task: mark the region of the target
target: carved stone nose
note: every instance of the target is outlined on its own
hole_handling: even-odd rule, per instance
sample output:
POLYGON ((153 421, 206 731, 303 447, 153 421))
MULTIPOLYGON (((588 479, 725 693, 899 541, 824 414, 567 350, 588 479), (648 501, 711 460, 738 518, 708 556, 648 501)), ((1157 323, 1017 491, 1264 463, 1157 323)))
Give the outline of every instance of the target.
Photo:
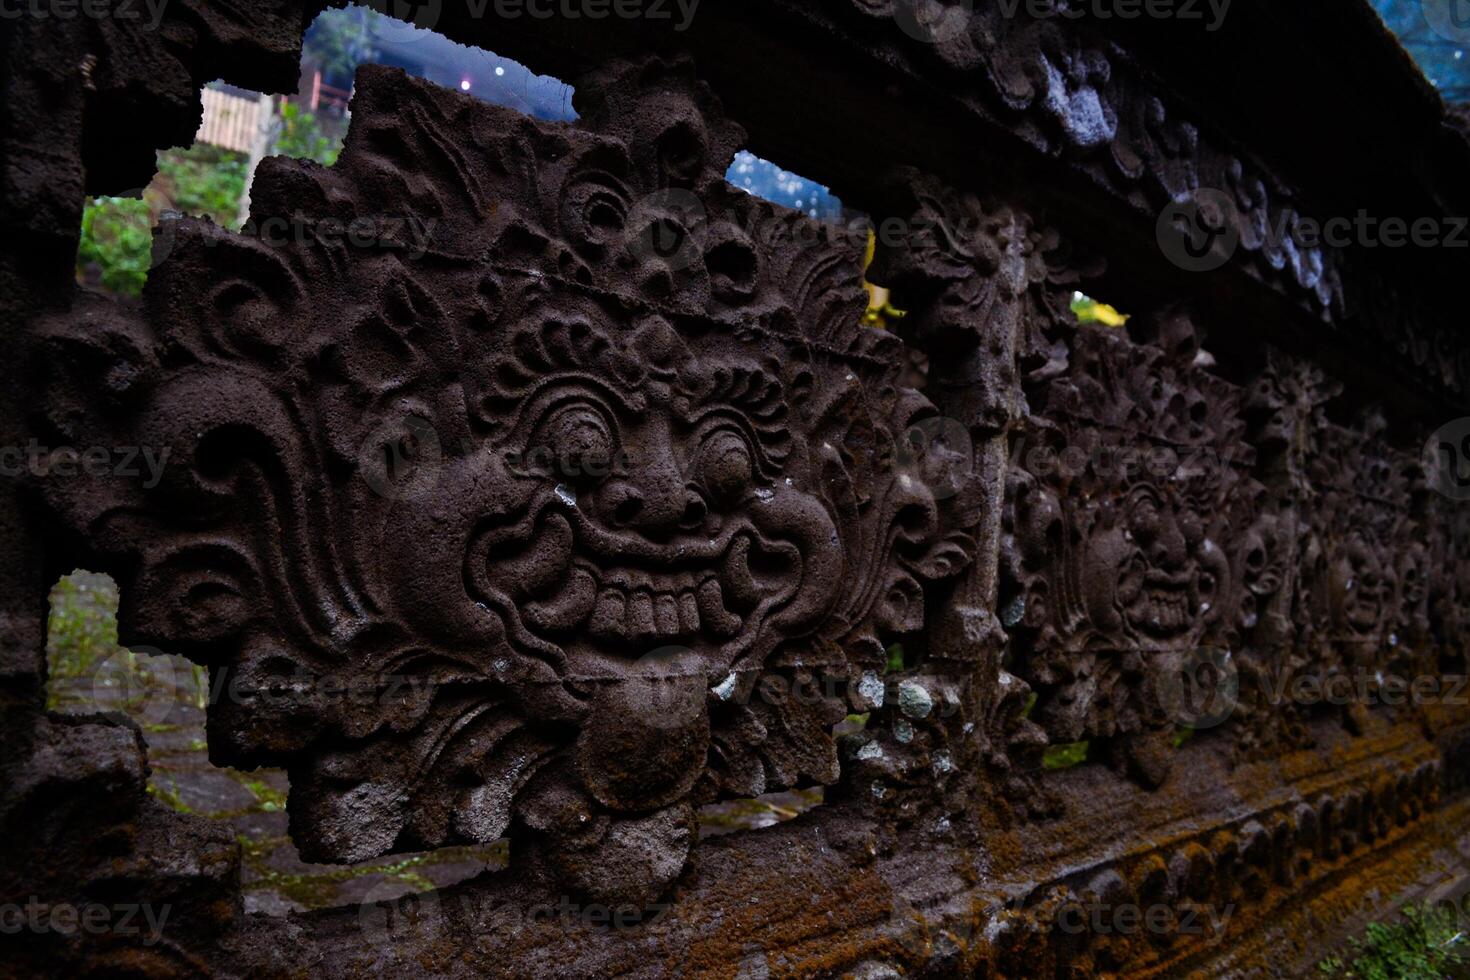
POLYGON ((703 499, 676 481, 659 479, 637 480, 616 480, 604 489, 601 511, 604 522, 610 527, 633 530, 654 535, 665 535, 703 520, 705 509, 703 499))
POLYGON ((1155 565, 1171 569, 1181 567, 1186 559, 1186 547, 1183 535, 1177 521, 1171 518, 1166 518, 1161 521, 1157 538, 1152 544, 1149 557, 1155 565))

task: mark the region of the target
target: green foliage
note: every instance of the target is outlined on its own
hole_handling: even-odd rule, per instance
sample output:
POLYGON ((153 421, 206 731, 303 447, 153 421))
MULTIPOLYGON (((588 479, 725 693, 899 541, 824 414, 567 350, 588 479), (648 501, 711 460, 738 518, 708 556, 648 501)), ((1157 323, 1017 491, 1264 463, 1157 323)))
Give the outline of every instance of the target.
POLYGON ((376 23, 384 17, 376 10, 361 5, 346 8, 326 10, 319 15, 308 30, 303 43, 303 54, 306 59, 313 61, 329 76, 351 75, 361 63, 381 60, 376 38, 376 23))
POLYGON ((887 659, 884 670, 885 674, 904 670, 905 664, 905 656, 902 644, 895 643, 886 650, 887 659))
POLYGON ((164 210, 174 210, 194 216, 208 217, 223 226, 235 227, 246 180, 246 160, 241 154, 201 144, 187 149, 171 149, 158 153, 158 175, 140 198, 98 198, 89 200, 84 210, 77 260, 78 277, 85 280, 92 276, 103 289, 125 296, 140 296, 151 266, 153 229, 164 210))
POLYGON ((1349 963, 1336 956, 1325 959, 1317 966, 1320 975, 1341 980, 1438 980, 1465 966, 1465 936, 1459 927, 1459 917, 1453 908, 1412 905, 1404 908, 1401 921, 1393 923, 1373 923, 1367 927, 1365 940, 1350 939, 1349 963))
POLYGON ((301 159, 310 159, 327 166, 334 165, 342 147, 341 138, 327 132, 320 120, 311 112, 303 110, 295 104, 287 103, 280 108, 281 127, 275 142, 275 154, 301 159))
MULTIPOLYGON (((47 640, 48 674, 48 708, 86 707, 95 710, 93 685, 99 678, 114 683, 126 682, 126 689, 136 692, 132 698, 105 707, 133 711, 146 693, 160 683, 151 654, 134 652, 119 645, 117 621, 118 595, 115 584, 105 575, 79 571, 61 579, 51 592, 47 640)), ((171 686, 177 696, 190 698, 202 709, 208 696, 208 675, 205 668, 193 666, 186 677, 169 676, 184 687, 171 686)), ((147 731, 177 731, 176 725, 143 724, 147 731)))
POLYGON ((217 224, 230 228, 236 227, 240 203, 245 190, 247 159, 241 154, 204 144, 198 144, 190 149, 162 151, 158 156, 159 175, 155 185, 174 210, 196 216, 207 216, 217 224))
POLYGON ((47 707, 56 707, 57 687, 54 682, 91 676, 96 666, 119 652, 116 616, 117 600, 115 588, 107 577, 84 573, 77 573, 61 579, 52 591, 47 641, 52 703, 47 707))
POLYGON ((1086 760, 1090 744, 1086 741, 1073 743, 1053 745, 1044 750, 1042 761, 1043 767, 1048 770, 1061 770, 1070 768, 1080 764, 1086 760))
POLYGON ((142 199, 104 197, 89 200, 84 210, 77 260, 79 274, 94 266, 98 271, 98 280, 104 289, 127 296, 140 296, 151 262, 152 222, 148 203, 142 199))

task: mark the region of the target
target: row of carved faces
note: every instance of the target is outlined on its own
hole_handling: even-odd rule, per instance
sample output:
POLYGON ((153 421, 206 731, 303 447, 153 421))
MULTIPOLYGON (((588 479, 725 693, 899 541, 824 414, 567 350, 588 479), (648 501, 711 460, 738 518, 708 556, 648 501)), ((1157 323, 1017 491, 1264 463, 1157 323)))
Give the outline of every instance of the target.
POLYGON ((1067 372, 1028 393, 1041 410, 1018 431, 1009 486, 1000 614, 1011 636, 1011 668, 1039 694, 1034 716, 1054 743, 1097 738, 1146 739, 1185 729, 1222 727, 1253 753, 1270 743, 1299 744, 1314 706, 1344 709, 1357 725, 1389 673, 1406 683, 1435 680, 1442 665, 1462 658, 1456 610, 1467 540, 1456 529, 1452 503, 1432 497, 1417 458, 1385 444, 1375 415, 1353 430, 1328 423, 1323 409, 1332 392, 1313 367, 1274 356, 1248 392, 1152 346, 1086 327, 1074 337, 1067 372), (1342 683, 1334 696, 1321 693, 1328 679, 1342 683))

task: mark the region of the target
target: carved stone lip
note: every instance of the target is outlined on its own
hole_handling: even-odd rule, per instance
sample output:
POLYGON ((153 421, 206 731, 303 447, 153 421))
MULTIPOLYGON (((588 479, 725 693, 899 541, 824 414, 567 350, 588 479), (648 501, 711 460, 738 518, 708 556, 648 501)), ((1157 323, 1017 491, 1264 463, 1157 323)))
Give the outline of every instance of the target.
POLYGON ((1149 567, 1142 574, 1134 595, 1123 606, 1130 626, 1157 637, 1175 636, 1189 629, 1195 618, 1195 593, 1198 573, 1188 570, 1172 573, 1149 567))
MULTIPOLYGON (((547 594, 513 609, 521 624, 538 638, 555 644, 560 636, 597 657, 611 654, 619 660, 635 659, 664 644, 690 644, 721 663, 752 648, 771 615, 794 599, 804 586, 804 561, 796 542, 768 538, 749 519, 727 521, 714 536, 679 534, 663 542, 602 527, 565 498, 552 496, 537 513, 508 534, 532 542, 554 520, 571 534, 555 544, 568 563, 567 570, 547 594)), ((486 583, 499 592, 509 591, 516 582, 493 575, 486 583)))
POLYGON ((715 537, 693 534, 681 534, 662 542, 640 535, 612 531, 589 519, 581 509, 563 504, 559 508, 573 526, 579 552, 603 563, 629 564, 634 563, 660 568, 709 566, 718 561, 728 552, 735 537, 752 529, 747 521, 728 522, 715 537))
POLYGON ((1384 589, 1378 586, 1362 586, 1346 605, 1346 614, 1349 625, 1359 633, 1368 633, 1377 627, 1382 613, 1384 589))

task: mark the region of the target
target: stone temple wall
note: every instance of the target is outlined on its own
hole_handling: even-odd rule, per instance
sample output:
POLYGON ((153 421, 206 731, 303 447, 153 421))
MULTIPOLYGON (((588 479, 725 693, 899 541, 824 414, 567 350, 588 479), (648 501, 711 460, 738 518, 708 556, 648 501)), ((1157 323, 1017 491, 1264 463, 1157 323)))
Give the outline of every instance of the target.
POLYGON ((1466 877, 1470 519, 1459 456, 1470 449, 1470 346, 1460 329, 1470 142, 1364 4, 1238 2, 1219 29, 1056 16, 988 0, 707 0, 690 16, 516 16, 494 5, 426 4, 399 14, 573 82, 577 122, 543 122, 378 66, 358 71, 346 146, 335 166, 271 157, 259 167, 243 232, 184 217, 162 223, 143 301, 126 303, 77 287, 72 268, 84 197, 146 185, 158 150, 193 137, 207 80, 281 92, 296 85, 300 38, 319 4, 174 2, 155 25, 112 4, 99 16, 19 18, 1 34, 0 307, 10 343, 0 393, 0 446, 40 448, 0 497, 6 554, 0 565, 0 900, 42 924, 3 936, 5 975, 861 976, 1300 975, 1367 920, 1466 877), (119 582, 121 641, 180 654, 209 669, 208 752, 214 765, 288 772, 290 836, 305 860, 333 864, 509 839, 508 869, 398 900, 273 917, 243 912, 238 840, 149 796, 144 734, 126 717, 46 712, 45 597, 57 577, 80 566, 119 582), (864 220, 839 227, 745 194, 723 178, 745 147, 831 186, 864 220), (786 824, 699 841, 695 815, 710 804, 816 787, 825 803, 786 824), (168 908, 161 930, 66 927, 57 909, 168 908), (169 453, 156 482, 86 460, 122 446, 169 453), (1077 322, 1079 292, 1133 313, 1124 327, 1077 322), (1360 212, 1380 222, 1416 228, 1406 248, 1365 241, 1360 212), (866 318, 868 281, 891 289, 889 316, 866 318))

